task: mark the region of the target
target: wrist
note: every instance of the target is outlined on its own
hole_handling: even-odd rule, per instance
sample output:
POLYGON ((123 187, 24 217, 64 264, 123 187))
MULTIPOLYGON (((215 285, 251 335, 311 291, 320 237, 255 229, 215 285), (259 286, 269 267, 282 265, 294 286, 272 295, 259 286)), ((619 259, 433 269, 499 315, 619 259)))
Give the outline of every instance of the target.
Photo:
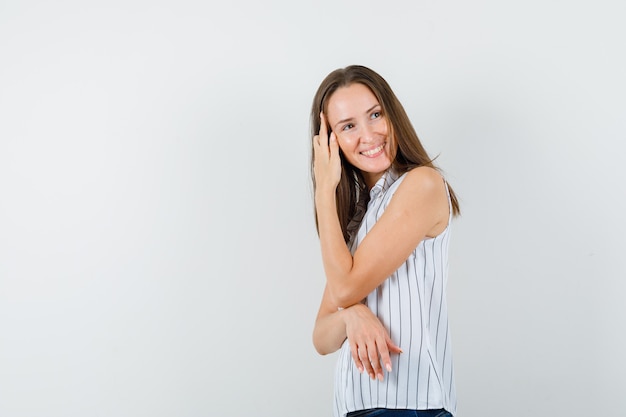
POLYGON ((334 208, 336 198, 336 194, 334 189, 323 189, 317 188, 315 194, 315 199, 316 205, 321 206, 328 204, 332 204, 334 208))
POLYGON ((345 323, 350 318, 357 316, 364 310, 369 310, 369 308, 365 305, 360 302, 344 308, 340 308, 340 312, 342 313, 342 317, 345 323))

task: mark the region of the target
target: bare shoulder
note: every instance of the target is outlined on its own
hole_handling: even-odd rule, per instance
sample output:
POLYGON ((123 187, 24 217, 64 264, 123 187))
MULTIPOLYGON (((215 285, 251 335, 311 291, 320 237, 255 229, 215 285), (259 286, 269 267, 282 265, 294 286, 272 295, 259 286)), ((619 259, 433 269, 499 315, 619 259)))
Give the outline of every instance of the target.
POLYGON ((444 196, 446 195, 444 181, 440 173, 434 168, 424 166, 415 168, 407 172, 404 180, 399 189, 403 188, 411 193, 417 192, 421 194, 436 196, 440 194, 444 196))
POLYGON ((413 169, 406 173, 406 177, 400 185, 394 196, 399 209, 409 213, 422 223, 424 227, 424 233, 426 237, 432 237, 437 235, 443 231, 447 225, 449 217, 449 204, 444 180, 442 176, 436 169, 429 167, 419 167, 413 169))

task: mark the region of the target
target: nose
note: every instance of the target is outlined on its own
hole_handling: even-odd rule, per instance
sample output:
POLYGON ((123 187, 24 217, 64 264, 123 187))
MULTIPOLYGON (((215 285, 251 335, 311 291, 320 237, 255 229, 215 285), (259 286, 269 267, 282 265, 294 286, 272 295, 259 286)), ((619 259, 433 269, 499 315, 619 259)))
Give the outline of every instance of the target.
POLYGON ((360 141, 366 143, 370 143, 374 141, 375 134, 374 133, 374 127, 369 124, 369 123, 362 124, 361 135, 360 141))

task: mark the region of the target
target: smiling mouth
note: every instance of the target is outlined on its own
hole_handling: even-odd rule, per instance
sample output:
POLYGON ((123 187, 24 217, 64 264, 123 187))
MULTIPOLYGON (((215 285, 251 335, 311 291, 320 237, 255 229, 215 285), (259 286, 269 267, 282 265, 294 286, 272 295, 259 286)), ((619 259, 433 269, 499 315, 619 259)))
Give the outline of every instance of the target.
POLYGON ((361 152, 361 154, 367 156, 371 156, 376 154, 380 152, 384 148, 385 144, 386 143, 384 143, 379 146, 373 149, 367 151, 361 152))

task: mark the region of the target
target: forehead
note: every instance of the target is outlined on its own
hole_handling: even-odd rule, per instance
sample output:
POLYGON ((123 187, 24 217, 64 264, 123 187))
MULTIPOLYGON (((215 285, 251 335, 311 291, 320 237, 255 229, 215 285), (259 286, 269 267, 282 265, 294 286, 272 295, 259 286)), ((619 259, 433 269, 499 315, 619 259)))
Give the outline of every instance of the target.
POLYGON ((351 85, 337 89, 329 98, 327 108, 328 118, 337 120, 349 117, 355 117, 368 111, 373 106, 379 104, 377 98, 367 86, 359 83, 353 83, 351 85))

